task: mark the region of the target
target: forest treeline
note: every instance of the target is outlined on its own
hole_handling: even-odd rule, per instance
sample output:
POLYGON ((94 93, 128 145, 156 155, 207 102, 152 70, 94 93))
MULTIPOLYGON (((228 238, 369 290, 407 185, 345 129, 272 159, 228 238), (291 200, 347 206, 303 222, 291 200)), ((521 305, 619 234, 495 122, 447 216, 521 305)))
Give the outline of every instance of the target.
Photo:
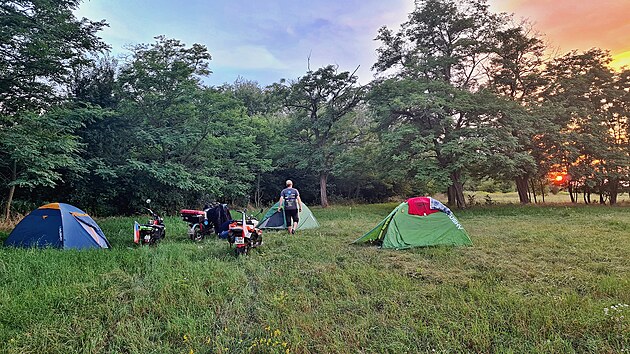
POLYGON ((102 216, 137 212, 148 197, 160 208, 171 211, 215 201, 237 204, 264 204, 276 198, 286 178, 293 178, 306 203, 326 205, 341 200, 376 202, 392 198, 446 192, 450 206, 467 207, 463 192, 484 180, 515 187, 522 203, 531 203, 533 193, 541 193, 550 184, 550 176, 564 176, 559 186, 570 191, 572 200, 615 204, 618 194, 628 192, 630 180, 629 116, 630 112, 630 69, 612 69, 610 52, 598 48, 551 57, 543 36, 525 22, 503 13, 491 13, 485 0, 421 0, 399 29, 383 27, 374 35, 379 42, 373 80, 365 86, 359 82, 354 69, 330 65, 306 71, 301 77, 282 79, 266 87, 245 78, 219 86, 208 86, 203 79, 212 73, 211 50, 201 44, 188 45, 178 40, 158 35, 153 42, 130 46, 128 55, 116 59, 98 35, 107 22, 76 18, 73 14, 81 0, 11 0, 0 2, 0 179, 5 217, 49 201, 65 201, 102 216))

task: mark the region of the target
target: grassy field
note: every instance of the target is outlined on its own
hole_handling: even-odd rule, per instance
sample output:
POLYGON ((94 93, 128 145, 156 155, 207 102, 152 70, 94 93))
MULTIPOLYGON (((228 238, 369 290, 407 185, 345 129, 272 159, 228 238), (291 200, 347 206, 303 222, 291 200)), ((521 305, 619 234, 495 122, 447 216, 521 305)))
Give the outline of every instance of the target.
MULTIPOLYGON (((508 203, 519 204, 518 192, 513 192, 503 193, 499 192, 495 193, 490 193, 482 191, 468 191, 464 193, 468 203, 472 197, 476 205, 477 204, 485 205, 489 203, 504 204, 508 203)), ((549 194, 544 196, 544 203, 541 195, 536 195, 536 201, 540 204, 570 204, 571 200, 568 192, 562 191, 556 194, 549 194)), ((625 204, 630 203, 630 197, 628 193, 618 194, 618 204, 625 204)), ((594 204, 599 201, 599 196, 595 194, 591 195, 591 200, 594 204)), ((584 204, 581 193, 578 197, 578 204, 584 204)), ((442 195, 437 199, 446 200, 446 197, 442 195)), ((532 204, 534 201, 532 195, 532 204)))
POLYGON ((518 353, 620 353, 630 351, 630 270, 630 207, 597 206, 526 206, 479 207, 456 213, 474 242, 474 247, 452 248, 442 247, 396 251, 349 244, 388 214, 395 204, 312 208, 323 227, 290 237, 284 233, 266 232, 264 245, 247 257, 235 258, 224 240, 209 240, 196 244, 186 239, 186 224, 175 218, 167 219, 167 240, 155 248, 136 248, 131 241, 132 218, 105 218, 98 221, 113 245, 113 250, 75 251, 0 249, 0 353, 313 353, 350 352, 373 353, 493 352, 518 353))

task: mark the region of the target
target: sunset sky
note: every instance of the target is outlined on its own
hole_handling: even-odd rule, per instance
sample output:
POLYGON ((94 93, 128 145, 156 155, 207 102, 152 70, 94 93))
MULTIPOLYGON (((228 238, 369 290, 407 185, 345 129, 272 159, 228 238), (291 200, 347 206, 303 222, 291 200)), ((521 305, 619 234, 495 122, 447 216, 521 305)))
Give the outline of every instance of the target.
POLYGON ((490 0, 491 8, 496 11, 514 13, 517 18, 529 18, 538 30, 546 35, 548 41, 563 53, 574 49, 585 50, 596 47, 610 50, 615 60, 611 66, 618 68, 624 65, 630 66, 630 0, 600 0, 596 1, 584 0, 490 0))
MULTIPOLYGON (((234 81, 238 76, 267 85, 282 78, 294 79, 306 73, 309 56, 311 69, 330 64, 338 64, 341 70, 353 71, 359 65, 358 73, 361 83, 369 82, 373 75, 370 69, 376 59, 375 50, 380 44, 373 40, 379 27, 385 25, 394 28, 406 20, 407 14, 413 10, 413 0, 319 0, 315 1, 275 0, 258 1, 244 0, 189 0, 177 2, 168 0, 89 0, 82 4, 76 15, 94 20, 104 19, 111 25, 100 34, 111 47, 115 56, 127 53, 124 47, 130 44, 150 43, 157 34, 179 39, 188 45, 199 43, 206 45, 213 58, 210 64, 213 74, 205 81, 212 86, 234 81)), ((528 17, 540 32, 545 34, 548 41, 562 53, 573 49, 584 50, 594 47, 609 49, 615 57, 614 66, 630 65, 630 0, 490 0, 491 10, 514 13, 516 18, 528 17)))

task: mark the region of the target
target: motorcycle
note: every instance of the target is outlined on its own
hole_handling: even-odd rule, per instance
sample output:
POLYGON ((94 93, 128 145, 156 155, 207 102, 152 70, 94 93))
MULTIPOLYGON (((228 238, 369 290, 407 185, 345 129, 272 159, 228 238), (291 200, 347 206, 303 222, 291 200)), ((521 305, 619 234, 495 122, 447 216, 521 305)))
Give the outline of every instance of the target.
MULTIPOLYGON (((144 245, 155 245, 161 240, 165 238, 165 227, 163 218, 154 212, 149 208, 145 209, 150 213, 151 217, 146 224, 139 224, 136 220, 134 223, 134 243, 144 245)), ((150 204, 151 200, 147 198, 146 203, 150 204)))
POLYGON ((191 240, 196 241, 200 241, 213 234, 217 234, 221 231, 220 228, 222 224, 229 220, 229 210, 225 204, 213 203, 209 206, 205 206, 204 210, 180 209, 180 215, 183 221, 188 222, 189 227, 188 234, 191 240))
POLYGON ((262 239, 262 230, 256 228, 258 221, 254 219, 251 215, 247 215, 246 210, 237 210, 242 216, 241 220, 232 222, 229 226, 227 238, 230 246, 235 245, 235 256, 243 255, 247 255, 251 249, 255 248, 263 244, 262 239))

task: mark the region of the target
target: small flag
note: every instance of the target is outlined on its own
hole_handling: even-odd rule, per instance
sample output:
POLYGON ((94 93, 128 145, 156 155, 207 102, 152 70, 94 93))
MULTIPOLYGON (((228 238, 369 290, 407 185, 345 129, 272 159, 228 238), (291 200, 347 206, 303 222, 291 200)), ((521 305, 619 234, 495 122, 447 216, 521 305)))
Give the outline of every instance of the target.
POLYGON ((138 244, 140 241, 140 225, 136 222, 134 222, 134 243, 138 244))

